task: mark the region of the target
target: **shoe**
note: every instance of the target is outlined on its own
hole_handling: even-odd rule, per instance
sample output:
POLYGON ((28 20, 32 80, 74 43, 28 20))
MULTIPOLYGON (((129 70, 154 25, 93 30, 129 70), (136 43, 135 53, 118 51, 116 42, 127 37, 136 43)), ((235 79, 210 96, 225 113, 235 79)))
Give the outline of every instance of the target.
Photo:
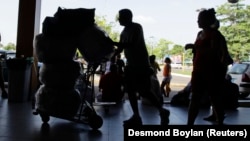
POLYGON ((203 120, 215 122, 217 120, 215 115, 210 115, 210 116, 203 118, 203 120))
MULTIPOLYGON (((211 115, 202 119, 204 120, 213 122, 217 122, 216 116, 215 115, 211 115)), ((222 120, 222 123, 225 117, 225 114, 222 120)), ((220 122, 221 122, 221 121, 220 120, 220 122)))
POLYGON ((124 126, 141 126, 142 125, 142 121, 140 116, 133 116, 129 119, 124 121, 124 126))
POLYGON ((226 115, 225 115, 220 119, 216 120, 216 121, 218 125, 225 125, 224 122, 225 117, 226 119, 226 115))
POLYGON ((7 92, 2 92, 2 98, 8 98, 8 96, 7 92))
POLYGON ((160 113, 161 121, 161 125, 168 125, 169 124, 169 120, 170 112, 169 110, 163 109, 160 113))

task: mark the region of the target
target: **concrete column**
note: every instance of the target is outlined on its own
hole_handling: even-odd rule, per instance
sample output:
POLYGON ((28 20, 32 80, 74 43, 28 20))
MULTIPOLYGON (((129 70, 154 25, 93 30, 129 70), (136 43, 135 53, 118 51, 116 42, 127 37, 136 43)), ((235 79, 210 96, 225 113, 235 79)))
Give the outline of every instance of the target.
POLYGON ((17 59, 18 58, 22 56, 25 57, 32 57, 33 55, 33 40, 34 36, 35 20, 35 14, 36 4, 36 0, 19 0, 18 20, 17 33, 16 53, 16 55, 17 59))
MULTIPOLYGON (((34 57, 35 59, 34 53, 33 44, 34 36, 39 33, 41 5, 41 0, 19 0, 18 18, 17 29, 17 33, 16 52, 16 58, 25 57, 34 57)), ((36 60, 35 60, 33 65, 32 66, 31 77, 30 81, 33 82, 29 84, 29 88, 30 92, 29 95, 32 94, 37 87, 37 69, 36 71, 37 64, 36 60)))

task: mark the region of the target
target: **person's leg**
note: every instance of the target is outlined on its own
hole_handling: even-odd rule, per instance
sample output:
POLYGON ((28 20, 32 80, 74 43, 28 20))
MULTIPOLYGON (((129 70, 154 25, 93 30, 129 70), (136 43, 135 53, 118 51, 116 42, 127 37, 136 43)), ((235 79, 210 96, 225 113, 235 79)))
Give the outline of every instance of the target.
POLYGON ((145 97, 150 100, 150 101, 159 111, 161 119, 161 125, 168 125, 169 123, 169 117, 170 113, 169 110, 164 109, 163 106, 163 102, 161 100, 163 99, 158 98, 157 95, 153 94, 151 90, 151 84, 150 77, 147 77, 145 76, 141 78, 141 85, 139 85, 138 89, 141 96, 145 97))
POLYGON ((127 125, 133 126, 138 125, 142 125, 142 121, 139 113, 137 99, 136 93, 128 92, 128 96, 131 107, 133 111, 133 113, 132 117, 131 117, 127 120, 124 121, 124 125, 126 126, 127 125))
POLYGON ((200 101, 201 97, 200 99, 201 95, 200 92, 192 92, 192 96, 190 102, 188 111, 188 115, 187 124, 189 125, 193 125, 198 114, 199 113, 200 101))
POLYGON ((219 92, 213 92, 213 94, 211 94, 211 100, 213 108, 213 114, 215 118, 214 122, 215 121, 219 122, 217 123, 221 125, 222 125, 224 121, 225 115, 224 109, 222 104, 221 103, 222 99, 221 96, 221 92, 217 90, 219 92))
POLYGON ((2 97, 4 98, 8 98, 8 95, 5 89, 4 80, 2 71, 2 67, 0 65, 0 86, 2 93, 2 97))
MULTIPOLYGON (((202 119, 204 120, 213 122, 216 121, 216 114, 214 108, 212 104, 211 96, 209 95, 210 104, 212 107, 211 114, 208 116, 202 119)), ((207 93, 212 93, 210 92, 209 92, 207 93)))
POLYGON ((163 108, 163 102, 160 100, 162 99, 160 99, 152 93, 148 93, 148 94, 145 95, 147 96, 143 95, 141 96, 146 97, 147 97, 153 105, 154 106, 159 110, 159 112, 161 119, 161 125, 167 125, 169 124, 169 120, 170 112, 169 110, 163 108))
POLYGON ((200 73, 192 72, 191 83, 192 90, 190 103, 189 104, 188 114, 187 125, 194 125, 195 120, 199 112, 200 105, 200 101, 202 97, 203 94, 202 94, 204 87, 202 86, 206 85, 204 81, 203 80, 202 75, 200 73))
POLYGON ((214 73, 210 79, 211 79, 209 84, 209 94, 211 99, 211 103, 213 107, 213 114, 215 115, 216 119, 215 121, 219 123, 217 124, 223 124, 223 123, 225 116, 224 107, 222 103, 223 99, 224 92, 225 86, 225 78, 226 74, 225 74, 223 69, 222 68, 221 72, 214 72, 214 73))
POLYGON ((138 106, 138 102, 136 90, 137 90, 137 85, 136 83, 138 78, 135 75, 134 77, 134 73, 129 71, 127 71, 125 72, 125 76, 124 80, 125 78, 126 89, 128 96, 129 101, 132 109, 133 113, 132 117, 129 119, 124 121, 124 125, 126 126, 127 125, 141 125, 142 123, 142 122, 139 111, 138 106))
POLYGON ((203 119, 209 121, 215 121, 219 123, 217 124, 223 124, 223 123, 225 116, 224 110, 224 106, 223 106, 221 101, 223 101, 223 95, 227 95, 223 93, 225 92, 224 89, 226 88, 225 77, 226 75, 223 70, 222 71, 214 72, 215 73, 211 75, 207 81, 209 82, 207 86, 208 86, 207 90, 210 97, 210 99, 212 106, 212 115, 211 115, 206 118, 203 119))
POLYGON ((171 91, 170 86, 170 82, 167 82, 165 86, 166 90, 166 97, 169 97, 169 95, 171 91))
POLYGON ((128 98, 132 109, 133 113, 135 116, 139 116, 140 114, 139 115, 138 104, 137 97, 136 93, 132 91, 128 91, 128 98))
POLYGON ((166 79, 164 77, 163 79, 160 86, 161 92, 166 98, 167 96, 165 89, 166 83, 166 79))

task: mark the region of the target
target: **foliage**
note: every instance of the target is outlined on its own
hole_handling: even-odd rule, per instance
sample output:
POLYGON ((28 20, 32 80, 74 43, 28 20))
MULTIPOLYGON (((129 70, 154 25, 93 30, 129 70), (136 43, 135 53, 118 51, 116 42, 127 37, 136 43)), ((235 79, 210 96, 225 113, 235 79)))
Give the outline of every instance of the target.
MULTIPOLYGON (((226 2, 226 3, 221 5, 216 8, 217 17, 220 22, 220 29, 219 29, 225 37, 227 41, 229 52, 232 57, 236 60, 249 60, 250 56, 250 22, 250 6, 248 5, 243 4, 244 0, 239 0, 239 2, 237 3, 230 3, 226 2)), ((189 61, 192 60, 193 55, 191 50, 184 50, 182 46, 181 45, 177 45, 166 39, 160 39, 158 42, 156 47, 154 47, 153 52, 157 57, 161 58, 165 56, 166 55, 184 55, 185 57, 185 61, 189 61), (174 45, 171 49, 169 45, 174 45)), ((148 45, 148 50, 150 50, 150 45, 148 45)))
MULTIPOLYGON (((216 8, 217 16, 220 22, 220 29, 219 29, 225 37, 227 41, 229 52, 232 57, 236 60, 249 60, 250 56, 250 27, 250 6, 248 5, 243 4, 244 0, 239 0, 239 2, 237 3, 230 3, 226 2, 226 3, 221 5, 216 8)), ((165 55, 184 55, 186 62, 188 59, 188 61, 192 60, 193 55, 191 50, 189 50, 185 51, 181 45, 177 45, 166 39, 160 39, 153 48, 153 51, 151 46, 147 44, 149 52, 152 52, 158 57, 162 59, 165 55), (171 49, 169 45, 174 45, 171 49)))
POLYGON ((160 39, 153 51, 154 54, 158 57, 159 57, 160 61, 161 59, 162 61, 165 56, 170 54, 170 45, 174 44, 172 42, 162 38, 163 39, 160 39))
POLYGON ((170 53, 172 55, 182 55, 184 51, 184 47, 180 45, 175 44, 171 50, 170 53))
POLYGON ((218 7, 216 11, 217 12, 217 16, 219 20, 221 25, 220 30, 226 38, 229 50, 230 53, 235 60, 248 60, 250 51, 250 22, 250 6, 243 4, 243 0, 238 1, 240 2, 234 4, 228 3, 226 3, 218 7))
POLYGON ((118 41, 119 39, 119 32, 115 31, 113 31, 113 26, 114 28, 115 24, 114 22, 109 22, 107 21, 105 16, 96 16, 95 18, 96 24, 104 30, 113 41, 118 41))
POLYGON ((16 50, 16 47, 14 43, 8 43, 7 45, 2 48, 5 50, 16 50))
MULTIPOLYGON (((231 3, 225 2, 225 4, 220 5, 215 9, 217 14, 217 18, 219 19, 220 23, 220 30, 225 37, 227 41, 229 52, 234 59, 248 60, 250 55, 250 16, 250 6, 243 4, 244 0, 239 0, 239 3, 231 3)), ((188 61, 192 60, 193 55, 191 50, 184 50, 184 47, 166 39, 161 38, 157 41, 149 42, 146 40, 148 52, 156 55, 157 59, 163 60, 166 55, 185 55, 185 61, 188 60, 188 61)), ((119 41, 119 37, 120 33, 113 30, 117 23, 107 21, 105 16, 96 16, 95 18, 96 24, 104 30, 113 41, 119 41)), ((9 44, 5 46, 0 43, 0 47, 7 50, 15 50, 15 46, 13 43, 9 43, 9 44)))

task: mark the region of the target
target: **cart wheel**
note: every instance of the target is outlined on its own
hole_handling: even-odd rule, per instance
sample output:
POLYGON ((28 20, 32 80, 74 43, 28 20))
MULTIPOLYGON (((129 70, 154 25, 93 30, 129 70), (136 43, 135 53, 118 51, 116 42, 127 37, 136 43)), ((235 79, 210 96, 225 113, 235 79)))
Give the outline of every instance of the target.
POLYGON ((44 114, 40 113, 40 116, 43 122, 46 123, 50 120, 50 117, 46 114, 44 114))
POLYGON ((89 118, 89 125, 92 129, 96 130, 102 126, 103 122, 103 121, 102 117, 96 114, 92 114, 89 118))

